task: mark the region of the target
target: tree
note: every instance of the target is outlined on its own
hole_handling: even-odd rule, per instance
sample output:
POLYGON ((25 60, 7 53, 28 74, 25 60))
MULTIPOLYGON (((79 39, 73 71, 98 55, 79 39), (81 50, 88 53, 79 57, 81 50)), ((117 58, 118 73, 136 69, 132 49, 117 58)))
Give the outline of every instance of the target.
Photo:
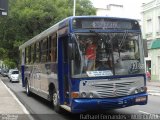
MULTIPOLYGON (((8 59, 12 59, 14 61, 19 61, 18 53, 18 49, 19 45, 30 39, 34 36, 40 33, 46 29, 64 18, 69 17, 67 16, 72 16, 73 4, 73 0, 9 0, 9 12, 7 17, 0 18, 0 42, 4 44, 0 44, 0 47, 4 49, 6 52, 8 59)), ((76 15, 95 15, 95 11, 96 11, 92 4, 89 0, 77 0, 76 9, 76 15)))
POLYGON ((6 68, 12 69, 16 68, 16 63, 10 59, 6 59, 3 61, 3 65, 4 64, 8 67, 6 68))
POLYGON ((1 48, 0 48, 0 60, 3 60, 5 56, 5 51, 6 53, 5 49, 1 48))

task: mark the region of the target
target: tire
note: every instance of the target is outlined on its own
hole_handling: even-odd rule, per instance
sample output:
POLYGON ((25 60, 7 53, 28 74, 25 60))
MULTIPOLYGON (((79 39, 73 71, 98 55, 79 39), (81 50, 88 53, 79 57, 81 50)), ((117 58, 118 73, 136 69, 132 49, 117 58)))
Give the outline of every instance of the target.
POLYGON ((25 85, 27 97, 28 96, 32 95, 31 94, 29 86, 28 81, 26 81, 26 87, 25 85))
POLYGON ((12 79, 10 79, 10 82, 13 83, 12 79))
POLYGON ((55 112, 60 113, 62 113, 62 108, 60 106, 59 102, 59 98, 57 92, 53 92, 53 100, 52 100, 55 112))

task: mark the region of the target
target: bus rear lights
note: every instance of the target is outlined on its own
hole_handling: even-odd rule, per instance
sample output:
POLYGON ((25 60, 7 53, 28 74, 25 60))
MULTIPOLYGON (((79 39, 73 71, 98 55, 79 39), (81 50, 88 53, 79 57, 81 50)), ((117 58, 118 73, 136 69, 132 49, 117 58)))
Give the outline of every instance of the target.
POLYGON ((135 102, 143 102, 147 100, 148 99, 144 96, 145 97, 139 97, 135 99, 135 102))
POLYGON ((79 98, 79 93, 77 92, 72 92, 71 95, 72 98, 79 98))

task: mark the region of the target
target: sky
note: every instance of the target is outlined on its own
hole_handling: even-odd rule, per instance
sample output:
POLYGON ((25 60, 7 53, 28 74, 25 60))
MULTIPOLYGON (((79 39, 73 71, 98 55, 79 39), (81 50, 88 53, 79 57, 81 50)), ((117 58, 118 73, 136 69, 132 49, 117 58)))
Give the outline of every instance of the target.
POLYGON ((102 8, 106 8, 106 5, 109 4, 114 4, 123 5, 124 11, 125 16, 131 18, 137 19, 141 19, 142 18, 141 16, 142 6, 141 8, 142 4, 143 3, 147 3, 151 1, 154 1, 152 0, 90 0, 93 4, 95 7, 102 8))

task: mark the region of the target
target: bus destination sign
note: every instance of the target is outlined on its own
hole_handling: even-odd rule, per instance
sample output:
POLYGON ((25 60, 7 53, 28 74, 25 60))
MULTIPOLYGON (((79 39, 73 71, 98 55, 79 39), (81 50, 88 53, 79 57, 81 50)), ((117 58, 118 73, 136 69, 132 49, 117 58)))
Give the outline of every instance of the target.
POLYGON ((138 22, 129 20, 122 20, 106 19, 84 19, 80 18, 82 19, 76 19, 73 21, 73 25, 74 29, 123 29, 127 30, 138 29, 139 27, 138 22))

